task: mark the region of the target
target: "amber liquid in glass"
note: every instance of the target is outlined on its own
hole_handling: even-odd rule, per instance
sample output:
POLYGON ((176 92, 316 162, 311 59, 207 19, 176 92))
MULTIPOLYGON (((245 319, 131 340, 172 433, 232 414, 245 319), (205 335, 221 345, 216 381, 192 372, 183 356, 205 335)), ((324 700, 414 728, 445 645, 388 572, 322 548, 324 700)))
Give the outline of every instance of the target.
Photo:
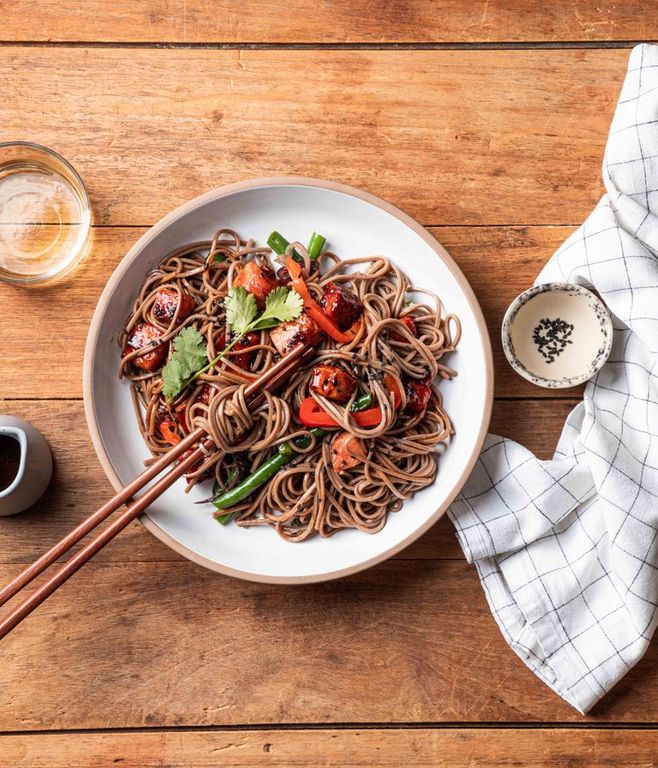
POLYGON ((85 213, 83 202, 73 185, 44 159, 10 161, 0 164, 0 277, 24 279, 35 278, 46 278, 59 272, 79 249, 81 242, 86 236, 85 213))

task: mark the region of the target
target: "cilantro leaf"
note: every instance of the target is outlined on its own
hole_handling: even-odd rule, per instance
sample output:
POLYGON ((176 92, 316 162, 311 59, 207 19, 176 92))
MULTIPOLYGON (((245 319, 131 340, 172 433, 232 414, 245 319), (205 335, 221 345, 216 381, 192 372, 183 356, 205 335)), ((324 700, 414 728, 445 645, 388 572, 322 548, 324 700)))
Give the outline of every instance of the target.
POLYGON ((282 286, 280 286, 269 293, 266 298, 266 302, 264 311, 256 321, 252 323, 250 330, 259 330, 273 327, 282 322, 286 322, 295 319, 301 314, 303 306, 303 301, 300 295, 294 290, 289 290, 282 286))
POLYGON ((187 379, 197 373, 208 362, 206 345, 200 332, 195 327, 187 327, 182 329, 173 341, 174 352, 162 371, 163 387, 163 393, 168 399, 172 399, 188 384, 187 379))
POLYGON ((242 337, 251 331, 267 329, 299 317, 303 308, 303 298, 295 291, 279 286, 267 295, 263 312, 258 317, 258 308, 255 296, 239 286, 231 289, 224 303, 227 321, 232 333, 232 339, 214 360, 208 361, 207 348, 199 331, 193 327, 186 327, 173 339, 174 352, 162 371, 163 393, 168 400, 172 400, 190 383, 217 364, 222 357, 231 350, 242 337))
POLYGON ((194 327, 191 326, 183 328, 173 341, 174 352, 179 354, 181 358, 181 362, 185 362, 195 370, 202 364, 207 361, 207 351, 202 334, 194 327))
POLYGON ((266 295, 264 311, 259 316, 255 296, 241 287, 231 288, 225 302, 227 321, 234 336, 238 337, 255 330, 261 330, 273 327, 280 323, 295 319, 302 313, 303 301, 300 295, 295 291, 279 286, 266 295))
POLYGON ((183 387, 186 376, 179 360, 173 357, 167 363, 162 371, 163 385, 163 393, 167 399, 173 399, 183 387))
POLYGON ((249 293, 242 287, 232 287, 225 301, 227 321, 233 332, 238 335, 242 335, 246 333, 250 330, 250 325, 255 318, 258 312, 255 296, 251 293, 249 293))

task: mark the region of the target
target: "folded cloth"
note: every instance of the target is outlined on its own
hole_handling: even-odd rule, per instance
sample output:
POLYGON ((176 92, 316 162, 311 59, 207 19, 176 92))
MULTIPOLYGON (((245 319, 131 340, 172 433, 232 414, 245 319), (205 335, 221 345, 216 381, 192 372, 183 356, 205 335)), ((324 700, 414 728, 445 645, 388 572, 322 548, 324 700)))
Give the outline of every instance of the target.
POLYGON ((548 686, 584 714, 645 654, 658 618, 658 46, 640 45, 633 50, 606 147, 602 174, 607 193, 581 227, 559 248, 537 278, 537 283, 560 281, 579 283, 597 290, 613 315, 614 341, 609 361, 586 387, 583 401, 568 416, 553 459, 542 462, 518 443, 489 434, 473 474, 449 511, 467 559, 475 563, 492 611, 508 644, 548 686))

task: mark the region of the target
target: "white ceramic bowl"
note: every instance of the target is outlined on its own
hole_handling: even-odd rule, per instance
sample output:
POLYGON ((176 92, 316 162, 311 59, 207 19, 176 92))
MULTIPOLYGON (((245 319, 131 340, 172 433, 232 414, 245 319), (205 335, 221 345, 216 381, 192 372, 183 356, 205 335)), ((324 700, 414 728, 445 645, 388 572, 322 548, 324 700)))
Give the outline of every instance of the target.
POLYGON ((492 357, 489 339, 480 308, 466 279, 442 246, 418 223, 383 200, 350 187, 315 179, 287 177, 247 181, 211 191, 180 207, 151 228, 131 249, 118 266, 102 294, 89 331, 84 363, 84 397, 87 420, 97 455, 116 490, 138 475, 148 454, 136 424, 128 383, 117 378, 120 355, 116 334, 127 316, 143 279, 169 251, 185 243, 209 238, 222 225, 264 243, 272 229, 303 242, 314 229, 327 237, 330 248, 344 258, 376 254, 386 254, 404 270, 416 285, 437 291, 448 311, 459 315, 464 332, 458 348, 448 363, 459 371, 458 378, 440 385, 448 412, 457 433, 440 459, 437 482, 406 502, 401 512, 391 515, 383 531, 371 536, 355 530, 342 531, 329 539, 315 538, 299 544, 286 543, 269 527, 246 529, 233 525, 221 526, 212 518, 212 505, 194 505, 208 493, 208 487, 195 489, 187 496, 179 482, 151 506, 141 520, 152 533, 187 558, 216 571, 251 580, 272 583, 316 582, 350 574, 388 558, 423 534, 443 513, 466 480, 476 460, 489 423, 493 389, 492 357))

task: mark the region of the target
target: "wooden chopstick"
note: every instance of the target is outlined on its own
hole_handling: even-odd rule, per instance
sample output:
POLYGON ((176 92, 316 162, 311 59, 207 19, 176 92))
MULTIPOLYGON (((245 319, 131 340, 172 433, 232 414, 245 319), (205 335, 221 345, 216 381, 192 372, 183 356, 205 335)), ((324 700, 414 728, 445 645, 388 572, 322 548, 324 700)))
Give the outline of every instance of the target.
POLYGON ((0 607, 4 604, 25 586, 89 533, 99 524, 186 451, 196 444, 206 433, 200 428, 193 431, 178 444, 165 453, 142 473, 77 526, 68 534, 21 573, 0 591, 0 607))
POLYGON ((68 560, 45 583, 40 586, 29 596, 21 602, 0 621, 0 640, 4 637, 35 609, 110 541, 183 474, 203 455, 201 449, 197 448, 160 479, 100 533, 68 560))
MULTIPOLYGON (((132 521, 137 517, 157 498, 204 456, 204 451, 214 444, 207 437, 201 444, 149 488, 106 528, 73 556, 47 581, 20 603, 0 621, 0 640, 6 635, 132 521)), ((32 564, 25 569, 0 591, 0 607, 15 595, 111 514, 195 444, 204 437, 204 429, 197 428, 126 486, 32 564)), ((299 345, 246 387, 244 396, 254 398, 249 404, 256 408, 264 398, 264 389, 275 389, 287 380, 292 372, 314 356, 314 349, 299 345)))

